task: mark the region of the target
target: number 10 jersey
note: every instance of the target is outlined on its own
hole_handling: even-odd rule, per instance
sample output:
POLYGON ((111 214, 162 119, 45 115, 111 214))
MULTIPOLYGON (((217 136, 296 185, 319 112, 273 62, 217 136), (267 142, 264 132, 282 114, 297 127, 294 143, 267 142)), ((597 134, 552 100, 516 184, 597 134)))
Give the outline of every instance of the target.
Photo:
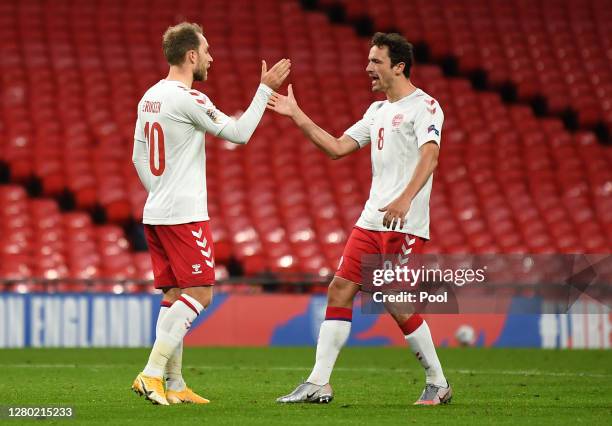
POLYGON ((217 136, 231 119, 216 108, 210 100, 203 93, 185 86, 177 81, 161 80, 144 94, 138 105, 138 117, 135 128, 133 161, 147 161, 149 166, 145 173, 149 191, 143 214, 143 223, 154 225, 173 225, 208 220, 206 177, 206 163, 204 134, 207 132, 217 136))

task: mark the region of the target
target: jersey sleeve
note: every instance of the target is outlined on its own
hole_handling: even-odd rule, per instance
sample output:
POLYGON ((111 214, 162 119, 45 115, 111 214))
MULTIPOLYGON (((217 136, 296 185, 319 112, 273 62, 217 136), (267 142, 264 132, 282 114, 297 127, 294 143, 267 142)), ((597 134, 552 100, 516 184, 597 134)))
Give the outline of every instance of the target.
POLYGON ((187 96, 183 96, 181 100, 183 110, 188 120, 192 122, 196 128, 216 136, 219 134, 231 119, 231 118, 215 107, 211 100, 201 92, 194 90, 189 90, 187 96))
POLYGON ((149 168, 146 141, 144 131, 139 117, 136 122, 135 129, 133 151, 132 156, 132 160, 138 175, 145 189, 149 192, 151 188, 151 179, 152 177, 149 168))
POLYGON ((377 110, 375 101, 368 109, 365 113, 361 120, 352 125, 349 129, 347 129, 344 133, 353 139, 357 142, 360 148, 362 148, 366 145, 371 142, 371 128, 374 118, 374 112, 377 110))
POLYGON ((139 116, 136 121, 134 136, 134 140, 139 142, 146 143, 146 138, 145 136, 143 127, 139 116))
POLYGON ((417 144, 419 148, 425 144, 432 141, 439 145, 441 142, 441 135, 444 118, 443 112, 439 104, 434 99, 427 99, 424 103, 420 112, 416 116, 414 122, 414 129, 417 140, 417 144))

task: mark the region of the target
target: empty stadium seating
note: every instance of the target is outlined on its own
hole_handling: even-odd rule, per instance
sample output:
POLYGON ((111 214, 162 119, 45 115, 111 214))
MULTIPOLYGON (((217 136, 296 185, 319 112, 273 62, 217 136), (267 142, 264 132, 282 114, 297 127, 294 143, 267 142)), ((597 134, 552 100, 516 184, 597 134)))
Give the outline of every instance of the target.
MULTIPOLYGON (((166 27, 183 19, 202 23, 214 58, 207 83, 198 87, 229 115, 246 108, 257 86, 261 58, 271 63, 285 56, 292 59, 291 81, 302 108, 323 127, 338 135, 359 118, 374 99, 365 70, 369 40, 357 37, 350 27, 331 24, 322 12, 305 12, 295 0, 233 1, 127 1, 101 1, 0 3, 0 42, 3 48, 1 91, 0 159, 10 165, 12 185, 0 188, 2 247, 0 277, 92 277, 137 279, 151 277, 148 253, 132 253, 120 225, 130 218, 140 220, 146 195, 130 162, 137 101, 145 90, 168 72, 160 50, 161 35, 166 27), (34 175, 41 179, 45 196, 52 197, 67 189, 75 195, 78 212, 61 213, 53 199, 29 199, 19 184, 34 175), (110 225, 93 226, 87 211, 97 205, 105 208, 110 225)), ((427 252, 464 253, 500 253, 609 252, 612 241, 612 151, 598 144, 592 132, 569 133, 558 119, 537 119, 529 107, 505 105, 497 94, 474 91, 467 80, 445 77, 438 66, 420 65, 415 68, 413 81, 440 101, 446 116, 439 169, 436 173, 431 203, 432 241, 426 245, 427 252)), ((347 237, 368 195, 370 178, 369 148, 339 161, 331 161, 313 147, 287 119, 267 113, 248 146, 240 147, 206 136, 209 206, 220 274, 228 273, 221 266, 234 256, 248 275, 270 272, 303 272, 326 275, 334 271, 347 237)), ((456 54, 462 67, 491 67, 494 78, 520 78, 523 96, 533 95, 528 76, 541 66, 526 57, 533 53, 531 37, 516 55, 514 63, 508 55, 516 37, 509 33, 508 43, 484 31, 477 32, 478 42, 496 43, 468 52, 469 46, 480 46, 459 36, 454 17, 485 22, 484 8, 460 1, 440 14, 429 14, 431 2, 417 1, 412 13, 400 13, 403 2, 349 2, 357 13, 371 13, 377 25, 405 26, 408 37, 429 42, 435 55, 456 54)), ((548 80, 566 95, 559 108, 575 101, 564 79, 549 75, 548 80)), ((586 60, 577 62, 575 78, 590 88, 586 60)), ((576 103, 587 123, 606 114, 576 103)), ((505 21, 504 28, 523 22, 514 14, 505 21)), ((501 17, 507 8, 501 7, 492 15, 501 17)), ((610 15, 602 12, 597 25, 610 15)), ((565 55, 576 56, 570 45, 565 55)))
MULTIPOLYGON (((94 226, 88 213, 79 212, 61 213, 54 199, 30 199, 22 187, 15 185, 0 185, 0 273, 0 277, 15 281, 12 287, 18 291, 45 288, 40 284, 36 284, 32 278, 60 281, 60 285, 53 288, 61 290, 83 290, 88 287, 84 284, 71 284, 71 279, 83 279, 108 278, 117 280, 134 279, 149 279, 151 275, 150 260, 147 253, 131 253, 129 245, 122 228, 116 225, 94 226)), ((107 286, 95 286, 95 290, 114 290, 112 282, 107 286)))
POLYGON ((412 42, 426 42, 434 58, 441 59, 448 56, 457 57, 461 72, 484 69, 492 86, 500 86, 509 81, 517 85, 519 99, 530 99, 537 95, 545 96, 550 112, 560 113, 571 107, 578 112, 578 123, 582 126, 592 126, 602 122, 612 130, 612 7, 608 0, 510 0, 506 1, 484 0, 417 0, 408 2, 401 0, 380 1, 374 0, 321 0, 322 5, 343 4, 349 19, 367 16, 373 19, 375 29, 386 30, 393 28, 403 32, 412 42))

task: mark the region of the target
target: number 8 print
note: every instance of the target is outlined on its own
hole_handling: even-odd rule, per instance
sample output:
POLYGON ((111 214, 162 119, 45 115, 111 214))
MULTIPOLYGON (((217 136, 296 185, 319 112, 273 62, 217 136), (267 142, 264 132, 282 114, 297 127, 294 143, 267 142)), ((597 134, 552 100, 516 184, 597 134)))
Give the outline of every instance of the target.
POLYGON ((384 128, 380 127, 378 133, 377 146, 378 150, 382 150, 383 149, 384 141, 384 128))

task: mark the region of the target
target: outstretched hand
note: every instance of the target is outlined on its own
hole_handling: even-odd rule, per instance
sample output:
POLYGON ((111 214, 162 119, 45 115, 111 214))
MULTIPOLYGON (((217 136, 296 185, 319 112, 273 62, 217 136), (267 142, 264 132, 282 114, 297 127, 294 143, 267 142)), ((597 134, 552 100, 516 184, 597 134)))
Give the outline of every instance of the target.
POLYGON ((278 62, 269 70, 267 70, 267 65, 265 60, 262 60, 261 78, 261 82, 269 87, 274 90, 277 90, 282 84, 290 72, 291 62, 289 59, 283 59, 278 62))
POLYGON ((294 96, 291 83, 290 85, 289 83, 287 96, 282 95, 278 93, 274 92, 271 96, 268 101, 267 108, 272 110, 282 115, 292 117, 298 108, 297 102, 294 96))

